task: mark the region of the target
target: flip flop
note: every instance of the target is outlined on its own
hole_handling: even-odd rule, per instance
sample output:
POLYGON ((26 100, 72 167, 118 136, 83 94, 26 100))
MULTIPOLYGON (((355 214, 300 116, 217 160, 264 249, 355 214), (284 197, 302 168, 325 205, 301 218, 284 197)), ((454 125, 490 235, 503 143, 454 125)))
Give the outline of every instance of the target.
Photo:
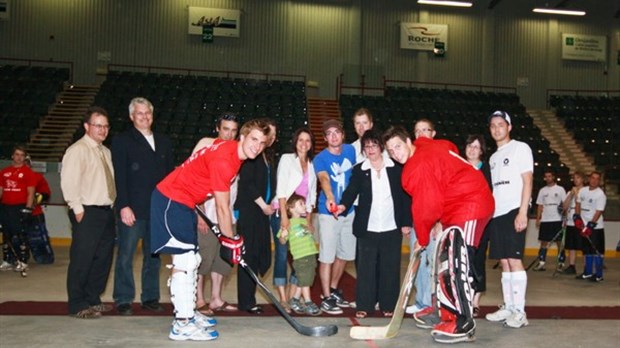
POLYGON ((212 308, 210 309, 214 312, 229 312, 238 311, 238 308, 232 305, 225 301, 224 301, 222 305, 216 308, 212 308))
POLYGON ((391 317, 393 316, 393 312, 387 311, 383 311, 382 313, 384 317, 391 317))
POLYGON ((211 308, 210 309, 208 304, 206 304, 202 306, 198 308, 197 307, 197 311, 207 316, 212 316, 214 315, 214 311, 211 308))
POLYGON ((355 317, 358 319, 363 319, 367 317, 367 315, 368 315, 366 311, 358 311, 355 313, 355 317))

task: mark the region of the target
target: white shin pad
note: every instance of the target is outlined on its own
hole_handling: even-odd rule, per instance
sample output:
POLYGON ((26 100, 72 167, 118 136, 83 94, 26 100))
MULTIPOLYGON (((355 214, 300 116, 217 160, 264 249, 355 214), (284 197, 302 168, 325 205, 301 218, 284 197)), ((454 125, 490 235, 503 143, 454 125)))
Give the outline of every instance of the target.
POLYGON ((201 261, 200 255, 197 252, 191 251, 183 254, 178 254, 172 255, 172 274, 168 281, 168 286, 170 287, 171 301, 174 307, 174 311, 176 319, 192 318, 194 314, 196 300, 197 282, 197 271, 201 261))

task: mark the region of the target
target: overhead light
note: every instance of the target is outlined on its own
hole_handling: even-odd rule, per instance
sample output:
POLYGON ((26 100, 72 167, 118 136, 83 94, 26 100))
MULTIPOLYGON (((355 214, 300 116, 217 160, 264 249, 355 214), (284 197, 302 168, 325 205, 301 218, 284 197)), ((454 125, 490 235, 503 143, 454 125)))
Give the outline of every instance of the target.
POLYGON ((470 7, 472 6, 472 2, 468 1, 467 2, 463 1, 454 1, 434 0, 418 0, 418 4, 437 5, 447 6, 464 7, 470 7))
POLYGON ((556 9, 550 8, 535 8, 534 7, 533 12, 540 13, 553 14, 568 15, 579 16, 583 16, 587 13, 585 11, 571 10, 556 9))

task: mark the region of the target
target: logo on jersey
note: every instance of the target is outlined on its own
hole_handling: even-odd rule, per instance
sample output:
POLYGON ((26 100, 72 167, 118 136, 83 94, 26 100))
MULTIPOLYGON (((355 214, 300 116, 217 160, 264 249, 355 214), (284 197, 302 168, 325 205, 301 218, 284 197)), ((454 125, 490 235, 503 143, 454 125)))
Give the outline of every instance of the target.
POLYGON ((349 159, 345 158, 342 164, 332 163, 330 167, 331 171, 330 177, 333 182, 336 183, 336 197, 337 201, 339 201, 346 187, 345 179, 346 179, 345 173, 351 170, 353 166, 349 159))
POLYGON ((507 158, 506 157, 503 161, 503 166, 505 167, 509 165, 510 160, 507 158))

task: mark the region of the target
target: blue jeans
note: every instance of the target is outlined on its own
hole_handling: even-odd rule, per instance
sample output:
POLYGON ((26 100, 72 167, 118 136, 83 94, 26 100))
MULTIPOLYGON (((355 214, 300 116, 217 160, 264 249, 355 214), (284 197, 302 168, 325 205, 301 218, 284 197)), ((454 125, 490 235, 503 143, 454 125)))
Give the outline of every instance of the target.
MULTIPOLYGON (((274 256, 273 279, 273 286, 285 286, 287 283, 287 274, 288 252, 288 244, 281 244, 279 240, 276 236, 280 228, 281 218, 276 213, 270 216, 270 222, 273 235, 274 245, 274 256)), ((290 284, 297 284, 297 279, 294 274, 294 272, 291 272, 290 284)))
MULTIPOLYGON (((416 291, 415 302, 418 308, 424 308, 432 306, 432 298, 431 275, 434 252, 436 242, 434 238, 430 238, 429 244, 421 255, 421 262, 415 282, 416 291)), ((414 230, 411 234, 409 246, 411 251, 413 251, 413 246, 417 239, 414 230)))
POLYGON ((114 285, 113 297, 116 304, 131 304, 135 297, 135 286, 133 274, 133 259, 139 239, 142 239, 143 265, 141 275, 142 285, 141 302, 154 301, 158 301, 160 297, 159 285, 160 259, 158 255, 152 255, 150 251, 150 243, 151 239, 150 228, 150 221, 146 220, 137 220, 132 227, 125 225, 122 221, 118 221, 118 250, 115 268, 114 285))

